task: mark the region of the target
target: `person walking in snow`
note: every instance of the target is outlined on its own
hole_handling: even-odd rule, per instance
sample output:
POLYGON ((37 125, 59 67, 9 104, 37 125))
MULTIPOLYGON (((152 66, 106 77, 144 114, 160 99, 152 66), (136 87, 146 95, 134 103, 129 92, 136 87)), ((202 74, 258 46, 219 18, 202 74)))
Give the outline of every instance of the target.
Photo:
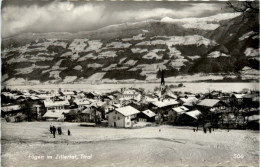
POLYGON ((50 124, 50 131, 52 135, 53 132, 53 128, 50 124))
POLYGON ((56 129, 54 125, 53 128, 53 137, 55 138, 56 129))
POLYGON ((70 130, 68 128, 68 136, 70 136, 70 130))

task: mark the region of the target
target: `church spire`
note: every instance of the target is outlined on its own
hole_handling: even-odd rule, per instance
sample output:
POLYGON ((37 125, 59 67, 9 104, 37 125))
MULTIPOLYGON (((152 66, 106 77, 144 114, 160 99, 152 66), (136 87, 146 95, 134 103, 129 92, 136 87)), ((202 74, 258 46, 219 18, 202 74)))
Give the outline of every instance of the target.
POLYGON ((164 76, 164 72, 162 68, 161 75, 161 85, 165 85, 164 76))
POLYGON ((165 92, 165 84, 164 77, 164 73, 163 69, 159 71, 161 71, 161 79, 160 92, 160 96, 162 97, 165 92))

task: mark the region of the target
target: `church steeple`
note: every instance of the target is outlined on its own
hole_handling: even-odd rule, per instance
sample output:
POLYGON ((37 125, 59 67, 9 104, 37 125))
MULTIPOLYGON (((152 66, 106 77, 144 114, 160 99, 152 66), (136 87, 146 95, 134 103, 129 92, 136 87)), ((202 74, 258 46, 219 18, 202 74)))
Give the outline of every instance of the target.
POLYGON ((164 85, 165 85, 164 76, 164 71, 162 69, 161 74, 161 86, 164 85))
POLYGON ((160 91, 161 97, 165 92, 165 85, 164 76, 164 72, 162 68, 161 73, 161 80, 160 91))

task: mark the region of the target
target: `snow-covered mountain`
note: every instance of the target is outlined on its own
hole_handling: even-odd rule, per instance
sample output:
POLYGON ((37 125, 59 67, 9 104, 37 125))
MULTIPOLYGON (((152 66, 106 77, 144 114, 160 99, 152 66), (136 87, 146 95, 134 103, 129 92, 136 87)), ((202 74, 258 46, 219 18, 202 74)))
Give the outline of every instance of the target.
POLYGON ((167 17, 160 20, 150 20, 134 23, 127 23, 105 27, 98 30, 74 33, 40 33, 42 34, 30 33, 22 34, 4 39, 2 43, 2 82, 8 84, 30 82, 63 82, 67 83, 76 82, 86 82, 90 80, 124 80, 128 79, 153 81, 157 79, 157 75, 160 68, 166 69, 165 76, 170 77, 180 75, 191 75, 196 73, 230 75, 238 75, 244 79, 258 79, 257 75, 250 73, 250 76, 242 72, 244 67, 249 68, 258 72, 259 58, 259 35, 255 29, 259 24, 258 19, 249 17, 247 20, 242 20, 242 15, 235 13, 226 13, 213 16, 201 18, 172 19, 167 17))
POLYGON ((233 18, 237 17, 242 14, 240 13, 223 13, 219 14, 207 17, 197 18, 190 18, 178 19, 174 19, 167 17, 166 17, 161 20, 162 22, 173 23, 181 23, 183 27, 188 29, 188 28, 192 29, 192 28, 196 29, 207 30, 213 30, 217 29, 220 25, 220 21, 233 19, 233 18))

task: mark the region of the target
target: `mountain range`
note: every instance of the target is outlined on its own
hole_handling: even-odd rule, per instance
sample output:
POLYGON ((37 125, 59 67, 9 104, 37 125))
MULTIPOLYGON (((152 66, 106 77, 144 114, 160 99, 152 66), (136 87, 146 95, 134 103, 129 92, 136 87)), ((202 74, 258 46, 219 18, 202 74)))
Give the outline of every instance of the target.
POLYGON ((201 18, 196 18, 174 19, 167 17, 160 20, 150 20, 133 23, 127 23, 108 26, 97 30, 74 33, 64 32, 40 33, 26 33, 2 39, 2 84, 53 83, 80 83, 101 81, 106 82, 130 81, 137 82, 146 81, 151 82, 158 81, 160 76, 160 70, 165 70, 165 77, 170 81, 175 82, 182 81, 183 77, 189 80, 208 80, 212 79, 244 81, 259 81, 259 16, 236 13, 223 13, 217 15, 201 18))

